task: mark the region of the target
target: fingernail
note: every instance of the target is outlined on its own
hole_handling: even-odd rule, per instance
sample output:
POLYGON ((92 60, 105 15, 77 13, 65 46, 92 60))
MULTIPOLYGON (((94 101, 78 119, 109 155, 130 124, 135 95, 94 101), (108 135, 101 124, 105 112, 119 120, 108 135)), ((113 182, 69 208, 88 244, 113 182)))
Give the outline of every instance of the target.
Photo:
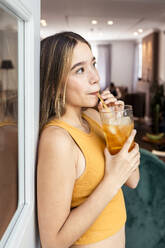
POLYGON ((137 132, 136 129, 133 129, 133 135, 136 135, 137 132))

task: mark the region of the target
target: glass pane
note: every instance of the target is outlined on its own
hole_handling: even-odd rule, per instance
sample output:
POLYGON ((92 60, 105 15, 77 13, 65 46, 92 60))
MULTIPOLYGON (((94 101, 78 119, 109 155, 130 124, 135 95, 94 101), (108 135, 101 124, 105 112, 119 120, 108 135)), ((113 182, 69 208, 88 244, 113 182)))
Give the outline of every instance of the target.
POLYGON ((5 10, 0 7, 0 239, 1 239, 15 212, 17 208, 18 200, 18 134, 17 130, 18 108, 18 41, 18 23, 17 18, 10 14, 5 10))

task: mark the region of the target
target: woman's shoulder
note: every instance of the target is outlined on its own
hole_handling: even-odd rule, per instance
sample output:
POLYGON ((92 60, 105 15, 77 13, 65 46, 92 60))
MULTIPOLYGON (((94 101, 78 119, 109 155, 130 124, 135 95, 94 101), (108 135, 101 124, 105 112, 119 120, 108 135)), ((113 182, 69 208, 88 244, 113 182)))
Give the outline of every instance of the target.
POLYGON ((102 125, 101 122, 100 115, 98 111, 96 109, 92 108, 89 108, 84 111, 83 112, 83 113, 92 119, 96 122, 101 126, 102 125))
POLYGON ((53 149, 62 149, 73 148, 74 143, 71 137, 67 131, 63 128, 56 126, 47 126, 42 132, 39 139, 39 146, 51 146, 55 148, 53 149))

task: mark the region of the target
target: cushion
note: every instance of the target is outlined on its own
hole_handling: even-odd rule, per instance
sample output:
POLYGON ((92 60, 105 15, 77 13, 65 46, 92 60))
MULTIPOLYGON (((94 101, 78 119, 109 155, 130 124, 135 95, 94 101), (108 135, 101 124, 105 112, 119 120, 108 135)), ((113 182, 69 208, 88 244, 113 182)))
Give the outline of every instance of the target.
POLYGON ((150 152, 144 149, 140 149, 141 156, 140 167, 140 180, 138 185, 135 189, 131 189, 126 186, 123 186, 123 190, 125 198, 126 204, 127 213, 126 232, 126 248, 140 248, 144 247, 149 248, 165 248, 165 163, 158 158, 150 152))

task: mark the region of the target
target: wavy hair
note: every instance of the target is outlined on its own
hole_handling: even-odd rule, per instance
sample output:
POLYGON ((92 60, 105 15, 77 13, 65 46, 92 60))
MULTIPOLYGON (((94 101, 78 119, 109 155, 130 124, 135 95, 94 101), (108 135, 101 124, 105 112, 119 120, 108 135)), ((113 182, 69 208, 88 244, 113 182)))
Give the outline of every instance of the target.
POLYGON ((72 57, 73 55, 73 51, 78 42, 86 43, 91 49, 90 44, 82 37, 78 34, 71 32, 61 32, 46 38, 41 41, 41 48, 40 71, 40 133, 44 126, 51 118, 55 117, 59 118, 61 116, 65 113, 65 95, 66 91, 67 79, 71 66, 72 57))

